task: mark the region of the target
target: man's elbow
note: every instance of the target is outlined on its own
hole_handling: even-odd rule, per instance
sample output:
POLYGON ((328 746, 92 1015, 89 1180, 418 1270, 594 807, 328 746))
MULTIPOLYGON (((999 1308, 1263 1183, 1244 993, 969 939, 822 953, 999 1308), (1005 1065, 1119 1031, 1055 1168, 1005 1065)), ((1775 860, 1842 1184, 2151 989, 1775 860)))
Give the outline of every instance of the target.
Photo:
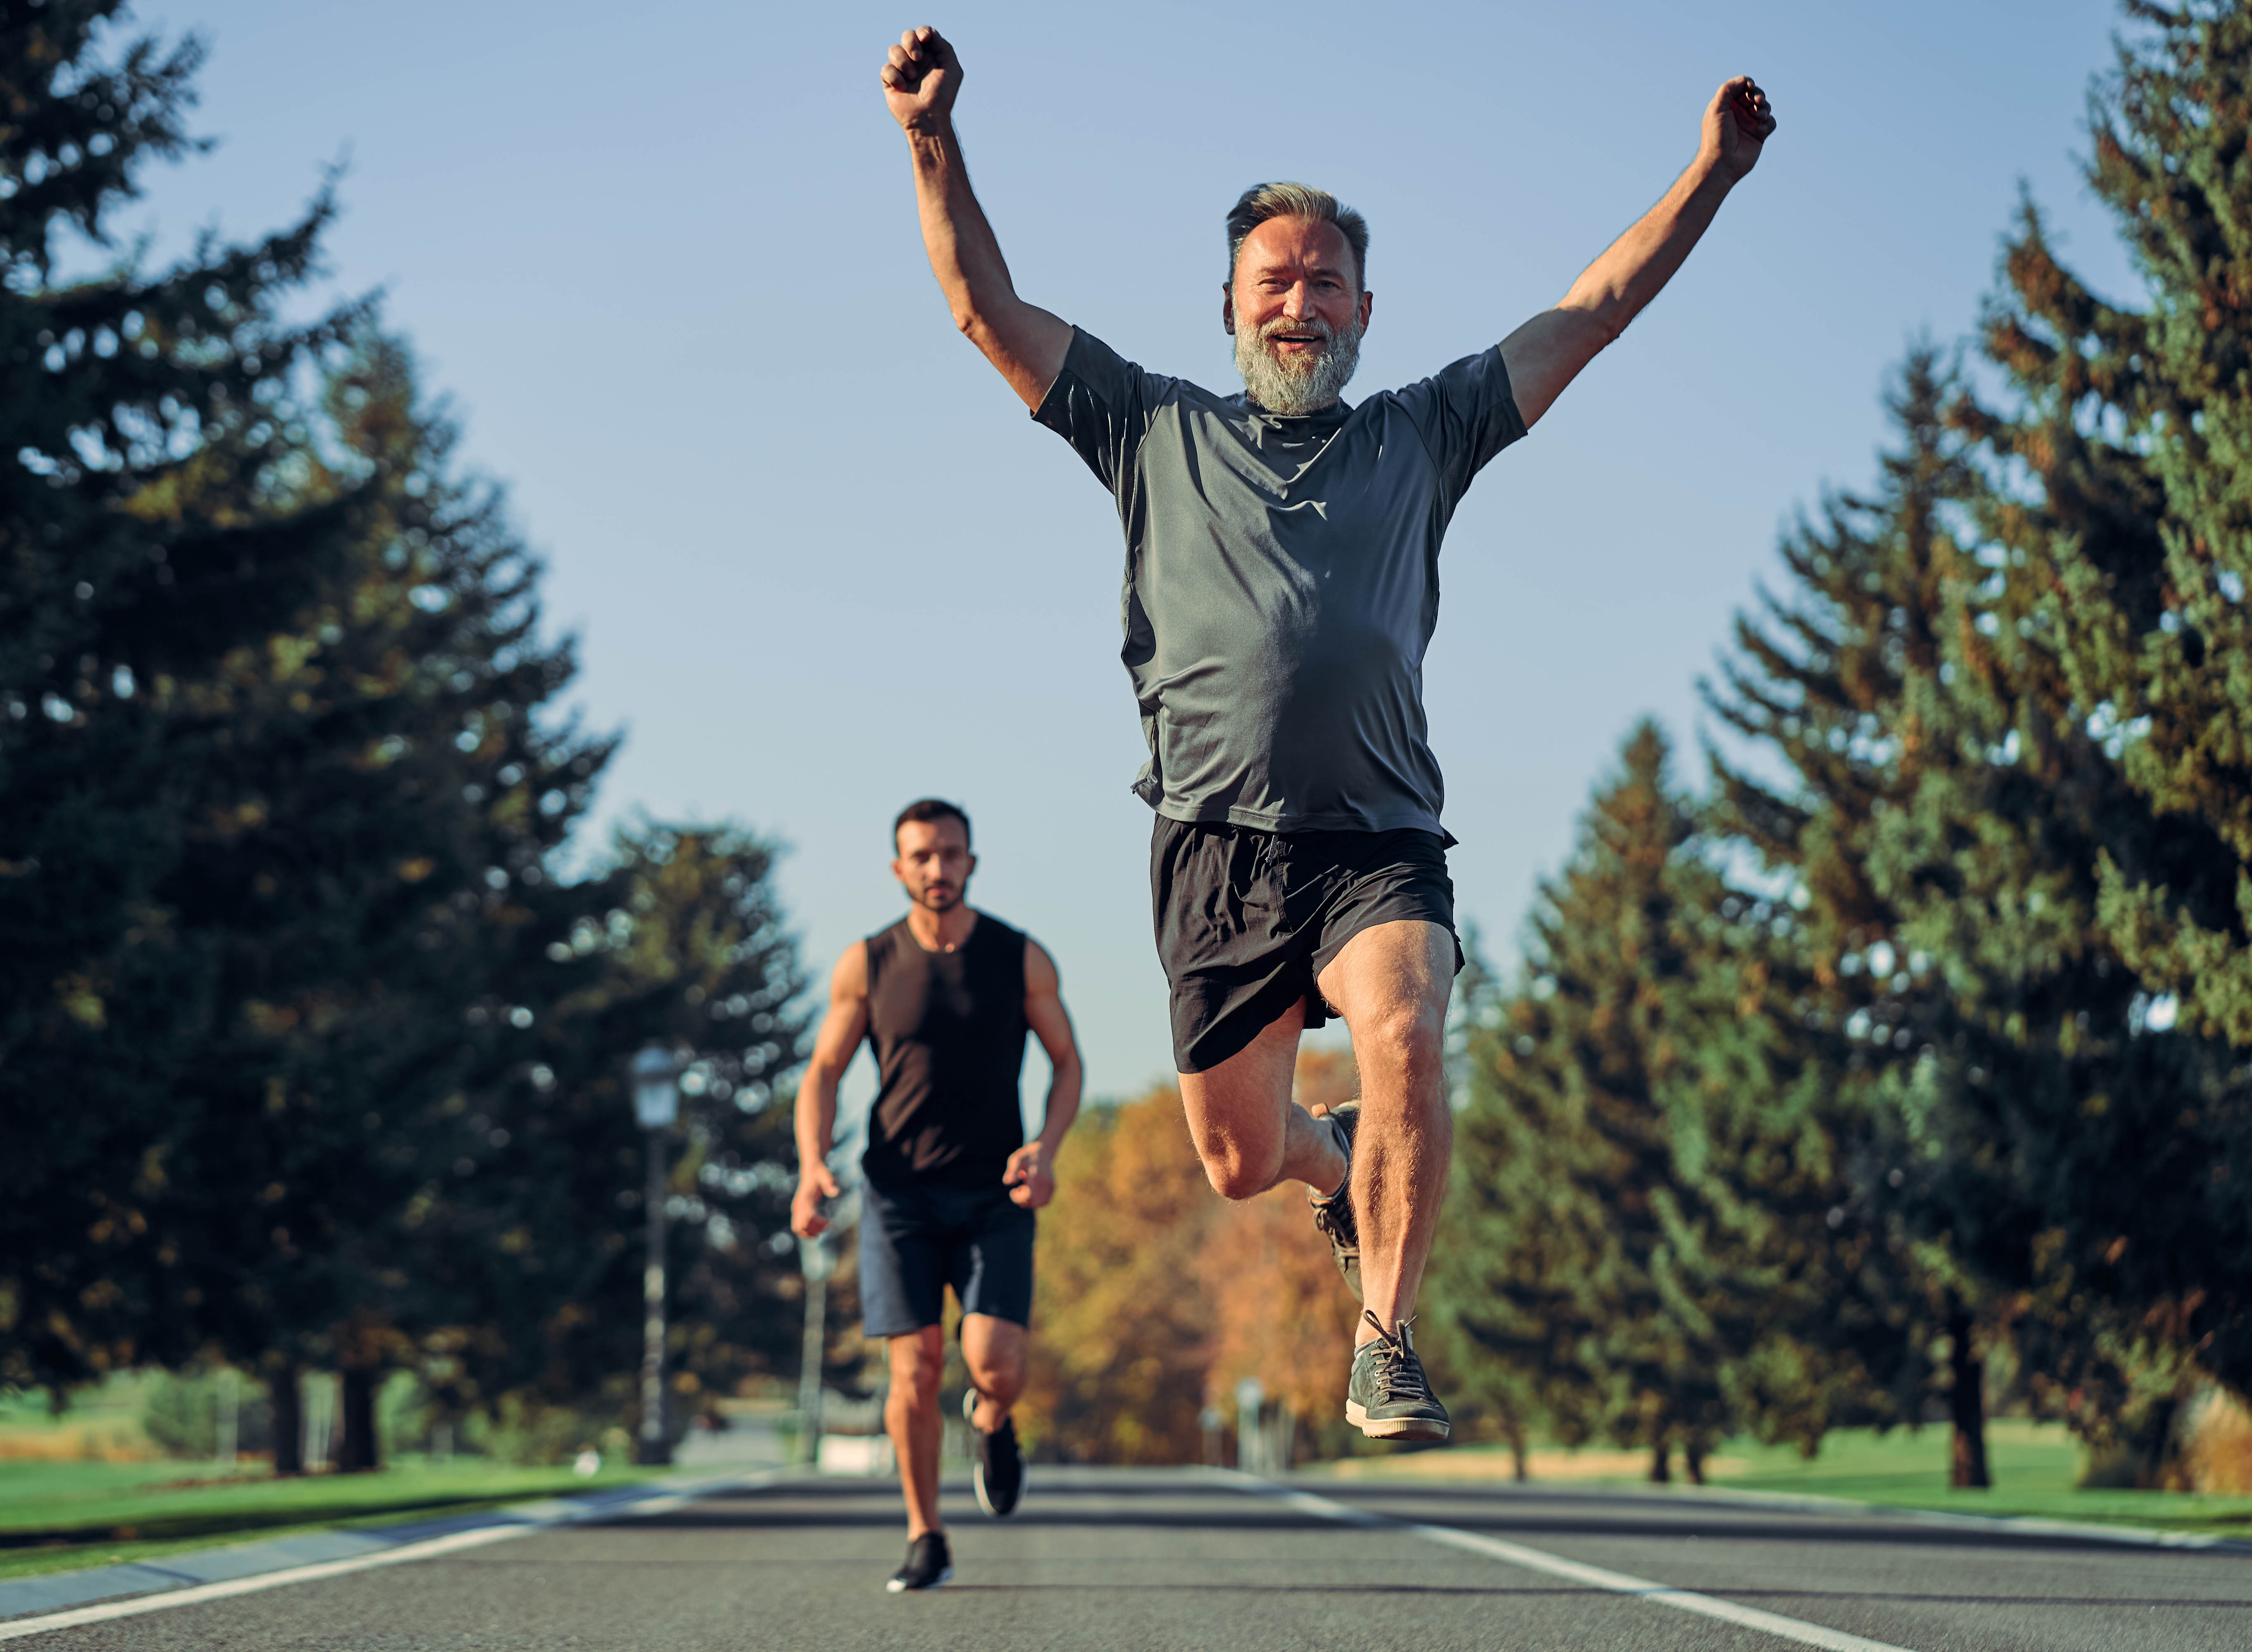
POLYGON ((1584 303, 1569 302, 1559 307, 1570 323, 1574 343, 1588 359, 1622 337, 1636 312, 1623 296, 1596 299, 1584 303))

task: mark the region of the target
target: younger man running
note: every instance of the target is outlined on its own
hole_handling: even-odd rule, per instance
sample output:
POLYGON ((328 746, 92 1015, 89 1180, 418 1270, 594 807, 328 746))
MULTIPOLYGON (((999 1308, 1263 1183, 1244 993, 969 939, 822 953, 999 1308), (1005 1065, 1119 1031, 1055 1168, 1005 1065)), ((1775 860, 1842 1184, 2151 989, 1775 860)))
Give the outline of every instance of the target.
POLYGON ((1024 1388, 1036 1211, 1053 1197, 1052 1156, 1078 1111, 1082 1068, 1053 961, 1039 942, 965 904, 967 881, 976 867, 967 815, 950 802, 924 798, 896 817, 893 870, 912 903, 903 920, 847 949, 832 972, 830 1004, 797 1099, 796 1125, 802 1173, 791 1212, 795 1232, 810 1239, 827 1228, 819 1204, 840 1190, 825 1161, 833 1143, 838 1084, 864 1037, 877 1062, 879 1083, 865 1153, 859 1248, 864 1335, 888 1339, 893 1383, 885 1421, 897 1454, 910 1525, 907 1559, 886 1586, 893 1592, 935 1587, 951 1576, 950 1554, 939 1509, 943 1293, 950 1285, 962 1309, 960 1343, 974 1388, 964 1402, 973 1436, 973 1481, 980 1505, 997 1517, 1014 1510, 1023 1487, 1023 1466, 1009 1413, 1024 1388), (1018 1085, 1027 1030, 1038 1036, 1053 1067, 1040 1136, 1025 1143, 1018 1085))

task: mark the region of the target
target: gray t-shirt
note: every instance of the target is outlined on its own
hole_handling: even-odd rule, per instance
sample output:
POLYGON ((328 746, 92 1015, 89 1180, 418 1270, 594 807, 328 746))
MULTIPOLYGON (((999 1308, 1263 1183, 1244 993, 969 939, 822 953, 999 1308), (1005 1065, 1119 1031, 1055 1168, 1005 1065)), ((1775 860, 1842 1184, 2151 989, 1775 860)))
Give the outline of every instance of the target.
POLYGON ((1151 755, 1133 788, 1161 814, 1179 821, 1221 821, 1271 831, 1422 829, 1439 833, 1444 784, 1427 740, 1421 668, 1437 617, 1440 543, 1458 502, 1480 467, 1526 432, 1497 346, 1407 387, 1297 419, 1271 415, 1241 394, 1225 397, 1126 362, 1084 330, 1075 330, 1063 368, 1032 417, 1066 438, 1116 497, 1127 542, 1122 656, 1132 680, 1151 755))

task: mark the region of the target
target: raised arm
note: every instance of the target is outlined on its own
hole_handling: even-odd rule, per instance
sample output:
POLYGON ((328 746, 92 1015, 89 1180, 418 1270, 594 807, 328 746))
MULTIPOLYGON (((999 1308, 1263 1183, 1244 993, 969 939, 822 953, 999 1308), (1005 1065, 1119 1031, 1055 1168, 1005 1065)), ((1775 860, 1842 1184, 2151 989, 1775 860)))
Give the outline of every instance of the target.
POLYGON ((1538 420, 1593 357, 1617 337, 1677 271, 1711 223, 1727 192, 1752 170, 1776 123, 1766 96, 1748 76, 1738 76, 1722 85, 1705 113, 1699 153, 1662 199, 1582 273, 1559 305, 1533 317, 1502 341, 1503 357, 1519 409, 1528 427, 1538 420))
POLYGON ((1061 369, 1071 338, 1071 327, 1055 316, 1018 299, 995 236, 972 191, 951 115, 963 73, 953 48, 933 28, 908 30, 890 51, 881 78, 888 107, 909 139, 922 233, 931 264, 959 329, 979 348, 1028 407, 1037 408, 1061 369))
POLYGON ((1082 1079, 1081 1062, 1069 1017, 1060 996, 1060 976, 1051 956, 1028 936, 1025 944, 1025 1017, 1051 1061, 1053 1072, 1043 1127, 1038 1137, 1012 1154, 1004 1176, 1014 1202, 1031 1210, 1046 1205, 1053 1195, 1053 1162, 1055 1151, 1074 1120, 1080 1106, 1082 1079))
POLYGON ((856 942, 841 956, 832 973, 829 1004, 817 1037, 814 1052, 797 1090, 794 1126, 801 1167, 791 1212, 792 1230, 803 1238, 818 1237, 830 1224, 818 1210, 821 1199, 837 1197, 841 1189, 825 1160, 832 1148, 838 1085, 868 1028, 866 954, 865 942, 856 942))

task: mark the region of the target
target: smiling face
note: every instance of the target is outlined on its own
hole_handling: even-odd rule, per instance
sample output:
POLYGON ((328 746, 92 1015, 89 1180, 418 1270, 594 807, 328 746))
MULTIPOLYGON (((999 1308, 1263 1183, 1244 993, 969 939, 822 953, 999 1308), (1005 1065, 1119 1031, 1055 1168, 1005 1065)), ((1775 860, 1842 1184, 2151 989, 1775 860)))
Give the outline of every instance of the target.
POLYGON ((943 913, 959 905, 964 898, 967 882, 977 862, 970 850, 968 831, 961 821, 948 816, 930 821, 907 821, 898 826, 895 842, 897 855, 892 868, 914 904, 935 913, 943 913))
POLYGON ((1239 250, 1233 282, 1223 288, 1223 325, 1235 337, 1237 363, 1252 398, 1270 412, 1296 417, 1335 403, 1357 364, 1359 345, 1372 311, 1373 295, 1362 289, 1351 246, 1334 223, 1281 216, 1259 224, 1246 236, 1239 250))

